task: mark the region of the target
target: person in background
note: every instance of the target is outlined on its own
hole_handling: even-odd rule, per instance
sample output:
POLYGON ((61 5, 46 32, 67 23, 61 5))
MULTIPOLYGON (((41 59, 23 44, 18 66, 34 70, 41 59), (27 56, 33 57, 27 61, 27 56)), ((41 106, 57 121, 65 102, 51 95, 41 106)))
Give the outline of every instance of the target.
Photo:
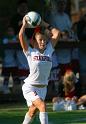
POLYGON ((79 109, 85 109, 86 101, 86 96, 85 94, 80 96, 79 94, 78 96, 77 86, 76 84, 78 80, 77 79, 77 78, 75 74, 72 70, 67 70, 65 74, 64 74, 62 87, 60 92, 56 98, 55 96, 52 100, 53 104, 53 110, 55 111, 59 111, 63 110, 67 111, 79 109))
MULTIPOLYGON (((80 49, 77 47, 72 47, 71 60, 71 66, 73 71, 77 78, 76 89, 77 87, 78 97, 81 95, 81 88, 80 75, 80 54, 79 56, 80 49)), ((79 42, 79 40, 77 34, 77 22, 75 22, 74 24, 73 22, 72 28, 72 32, 71 30, 72 35, 75 39, 78 44, 79 42)))
MULTIPOLYGON (((79 98, 77 102, 78 109, 83 110, 81 109, 86 109, 86 86, 84 85, 85 83, 86 85, 85 80, 86 75, 83 74, 85 69, 85 59, 86 57, 84 53, 85 53, 85 48, 83 48, 78 51, 77 47, 75 50, 76 51, 73 55, 72 53, 74 60, 73 58, 74 62, 73 60, 73 66, 75 69, 75 71, 74 71, 76 75, 78 78, 78 83, 76 83, 76 87, 79 93, 78 94, 79 98), (76 56, 78 57, 75 57, 76 56)), ((77 27, 75 28, 77 29, 76 32, 78 36, 79 42, 83 42, 86 38, 85 31, 86 33, 85 29, 86 25, 85 23, 86 21, 86 14, 83 16, 82 17, 79 22, 76 23, 77 27)))
POLYGON ((71 59, 72 57, 71 63, 71 67, 73 71, 77 78, 77 81, 75 85, 76 85, 77 92, 78 94, 78 98, 81 94, 81 87, 80 74, 80 59, 79 52, 79 48, 75 47, 77 48, 72 48, 72 52, 71 59))
POLYGON ((85 41, 86 39, 86 15, 85 13, 77 23, 77 31, 78 39, 81 41, 85 41))
POLYGON ((48 124, 48 116, 46 110, 46 105, 44 99, 45 101, 46 91, 47 91, 48 79, 52 65, 52 54, 54 50, 54 48, 58 41, 60 33, 59 30, 58 30, 55 28, 50 29, 49 26, 50 28, 49 24, 44 25, 44 27, 48 28, 48 34, 45 34, 45 30, 44 32, 41 28, 39 31, 35 31, 32 37, 33 48, 29 47, 26 40, 24 36, 25 32, 25 30, 27 27, 26 19, 24 16, 23 20, 23 24, 20 30, 19 35, 20 44, 21 44, 23 50, 29 64, 30 69, 30 73, 29 76, 23 81, 25 82, 22 87, 24 98, 26 99, 29 109, 25 116, 23 123, 24 124, 30 124, 31 121, 36 112, 36 110, 39 110, 40 113, 39 114, 40 123, 43 124, 48 124))
MULTIPOLYGON (((79 40, 78 41, 77 30, 77 24, 75 24, 73 25, 71 20, 70 19, 68 15, 65 11, 66 10, 67 0, 56 0, 54 4, 55 4, 53 8, 52 6, 51 13, 49 13, 50 17, 49 15, 49 20, 48 20, 50 24, 57 28, 62 32, 63 32, 63 34, 61 38, 59 39, 62 41, 64 41, 64 43, 67 42, 65 43, 70 42, 78 42, 79 40)), ((80 84, 79 82, 80 78, 79 80, 80 69, 79 54, 79 49, 74 47, 65 48, 67 47, 63 48, 56 48, 56 52, 58 57, 58 61, 60 68, 60 77, 63 77, 64 73, 65 75, 66 70, 70 69, 73 70, 73 71, 77 76, 78 80, 77 85, 78 87, 79 85, 78 90, 80 93, 80 84)), ((60 81, 61 83, 61 80, 60 81)))
MULTIPOLYGON (((85 61, 86 63, 86 57, 85 52, 86 54, 86 48, 84 47, 80 47, 79 50, 80 48, 79 53, 80 58, 79 56, 80 66, 80 75, 81 89, 82 89, 81 92, 82 95, 86 94, 86 73, 85 69, 86 71, 86 66, 85 61)), ((77 32, 78 38, 81 44, 82 42, 83 46, 86 41, 86 14, 83 15, 82 13, 82 15, 77 23, 77 32)))
POLYGON ((61 93, 63 95, 56 97, 54 97, 52 101, 53 101, 53 110, 58 110, 56 111, 61 110, 71 110, 69 109, 73 110, 76 110, 77 108, 77 102, 78 96, 77 98, 77 93, 76 89, 75 84, 77 81, 77 79, 73 71, 71 70, 67 70, 64 75, 63 78, 62 90, 61 93))
MULTIPOLYGON (((19 90, 20 86, 21 84, 22 86, 23 80, 24 79, 28 76, 29 72, 29 67, 25 56, 22 50, 23 49, 17 49, 16 51, 16 55, 18 67, 18 71, 19 83, 18 84, 14 84, 14 93, 16 89, 16 92, 18 88, 19 90)), ((16 37, 17 36, 18 36, 19 31, 22 25, 22 20, 25 15, 28 11, 28 1, 26 0, 19 0, 17 4, 17 13, 12 17, 11 22, 12 25, 14 29, 16 37)), ((30 30, 29 32, 31 32, 30 30)))
POLYGON ((22 24, 22 20, 24 16, 28 11, 28 4, 27 0, 18 0, 17 5, 17 9, 16 13, 12 16, 11 20, 11 24, 13 27, 16 35, 18 35, 20 29, 22 24))
MULTIPOLYGON (((51 25, 57 28, 62 32, 63 32, 64 36, 63 34, 62 37, 60 39, 65 42, 66 40, 66 42, 70 42, 71 37, 70 36, 71 29, 72 27, 72 23, 69 17, 65 11, 67 2, 66 0, 56 0, 55 3, 55 7, 56 7, 53 12, 53 7, 50 14, 49 20, 48 20, 51 25)), ((58 58, 58 62, 60 67, 61 73, 60 72, 61 76, 63 76, 67 69, 71 69, 71 55, 72 49, 70 48, 66 48, 60 49, 62 48, 57 48, 56 50, 58 58)))
POLYGON ((45 98, 50 99, 51 99, 57 95, 59 82, 60 76, 59 78, 60 74, 59 76, 60 71, 58 61, 58 57, 56 51, 54 51, 52 55, 52 67, 50 73, 48 85, 47 90, 47 97, 45 98))
POLYGON ((86 94, 83 95, 78 99, 77 104, 79 110, 81 110, 86 109, 86 94))
POLYGON ((65 13, 67 1, 65 0, 56 0, 54 4, 55 4, 54 10, 53 12, 53 8, 51 9, 50 18, 49 19, 51 20, 48 20, 51 24, 52 25, 56 27, 61 31, 64 32, 68 32, 69 33, 71 31, 72 23, 70 19, 70 18, 66 12, 65 13))
POLYGON ((64 92, 64 97, 67 98, 67 97, 72 98, 76 96, 77 96, 76 93, 75 84, 77 81, 77 79, 73 71, 71 70, 67 70, 63 78, 64 92))
POLYGON ((4 56, 2 70, 2 75, 4 78, 3 85, 2 89, 4 94, 6 94, 10 93, 9 84, 9 79, 11 75, 13 79, 13 83, 16 83, 18 81, 17 72, 18 68, 17 65, 16 54, 16 50, 13 49, 12 46, 16 43, 18 42, 16 37, 15 34, 13 27, 9 25, 6 32, 6 36, 4 36, 3 41, 3 45, 11 45, 11 48, 12 49, 10 49, 6 47, 4 50, 4 56))

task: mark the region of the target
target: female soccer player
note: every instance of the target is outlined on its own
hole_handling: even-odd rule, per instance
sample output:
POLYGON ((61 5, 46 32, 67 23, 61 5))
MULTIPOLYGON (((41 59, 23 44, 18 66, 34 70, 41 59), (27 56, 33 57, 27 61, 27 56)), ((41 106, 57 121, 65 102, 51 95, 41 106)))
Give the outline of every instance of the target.
MULTIPOLYGON (((27 27, 26 19, 24 16, 23 21, 23 23, 19 33, 19 37, 20 43, 23 49, 25 55, 27 59, 30 68, 30 72, 29 76, 23 81, 25 82, 22 87, 24 98, 26 99, 29 109, 25 116, 23 123, 24 124, 29 124, 31 121, 33 117, 36 112, 37 108, 39 110, 40 114, 39 113, 40 123, 43 124, 48 124, 48 116, 46 110, 46 106, 44 101, 45 99, 48 82, 48 79, 52 65, 51 59, 54 48, 59 38, 59 36, 60 32, 57 29, 53 28, 50 31, 49 39, 47 41, 47 35, 46 37, 45 33, 41 32, 41 30, 36 32, 35 31, 32 39, 33 47, 33 48, 27 45, 27 42, 25 38, 25 30, 27 27)), ((46 28, 49 27, 48 23, 47 25, 46 23, 46 28)))

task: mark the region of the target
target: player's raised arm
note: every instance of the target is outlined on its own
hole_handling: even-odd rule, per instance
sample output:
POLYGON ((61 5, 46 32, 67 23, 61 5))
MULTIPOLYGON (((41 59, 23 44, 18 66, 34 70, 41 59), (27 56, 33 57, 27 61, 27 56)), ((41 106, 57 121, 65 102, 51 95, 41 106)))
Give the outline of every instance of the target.
POLYGON ((53 46, 54 46, 54 48, 57 43, 60 37, 61 33, 58 29, 53 27, 44 21, 42 19, 42 21, 41 25, 45 27, 46 27, 46 32, 50 38, 53 46))
POLYGON ((24 51, 27 51, 28 49, 28 45, 25 39, 25 29, 27 26, 26 17, 23 18, 23 23, 21 28, 19 32, 19 39, 21 46, 24 51))
POLYGON ((60 37, 61 32, 57 29, 56 28, 52 28, 51 31, 51 41, 53 46, 55 47, 60 37))

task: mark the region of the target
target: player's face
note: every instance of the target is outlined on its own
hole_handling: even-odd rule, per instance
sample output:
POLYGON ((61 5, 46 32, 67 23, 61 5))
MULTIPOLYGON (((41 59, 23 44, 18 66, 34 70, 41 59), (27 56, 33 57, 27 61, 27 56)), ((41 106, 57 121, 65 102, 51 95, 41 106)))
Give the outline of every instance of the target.
POLYGON ((37 46, 40 50, 44 50, 46 47, 46 36, 45 36, 42 34, 39 33, 35 35, 35 39, 36 39, 37 46))

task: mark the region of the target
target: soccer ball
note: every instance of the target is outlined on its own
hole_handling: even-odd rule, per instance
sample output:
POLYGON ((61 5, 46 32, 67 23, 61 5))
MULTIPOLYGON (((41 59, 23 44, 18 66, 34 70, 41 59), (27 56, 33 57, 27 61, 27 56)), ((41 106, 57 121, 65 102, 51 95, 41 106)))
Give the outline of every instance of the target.
POLYGON ((28 12, 26 15, 26 20, 29 25, 33 28, 38 27, 36 26, 40 25, 41 21, 41 17, 40 14, 34 11, 30 11, 32 12, 28 12))

